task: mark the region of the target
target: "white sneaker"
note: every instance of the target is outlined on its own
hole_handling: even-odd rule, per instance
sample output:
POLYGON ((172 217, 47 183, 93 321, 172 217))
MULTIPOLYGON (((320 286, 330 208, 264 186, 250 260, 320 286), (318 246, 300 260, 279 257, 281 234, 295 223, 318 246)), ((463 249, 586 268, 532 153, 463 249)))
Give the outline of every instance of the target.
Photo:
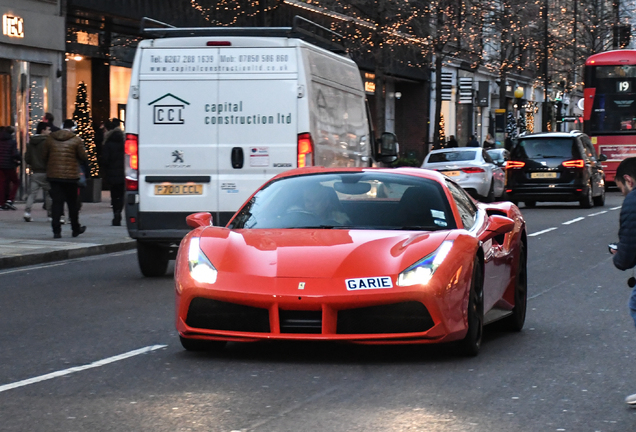
POLYGON ((50 222, 48 223, 52 222, 52 218, 51 217, 47 217, 47 222, 50 222))
POLYGON ((24 215, 24 220, 27 222, 31 222, 32 220, 31 214, 29 212, 25 212, 24 215))
POLYGON ((625 402, 630 406, 632 407, 636 407, 636 394, 631 394, 633 395, 630 395, 625 398, 625 402))
POLYGON ((65 216, 62 215, 60 218, 60 224, 64 224, 65 222, 65 216))

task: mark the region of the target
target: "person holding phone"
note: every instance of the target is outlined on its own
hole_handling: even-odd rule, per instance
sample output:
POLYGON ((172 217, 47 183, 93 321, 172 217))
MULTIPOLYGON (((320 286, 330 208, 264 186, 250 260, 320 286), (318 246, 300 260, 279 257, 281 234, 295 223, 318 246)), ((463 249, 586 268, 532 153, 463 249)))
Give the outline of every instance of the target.
MULTIPOLYGON (((636 192, 634 192, 636 185, 636 157, 631 157, 623 160, 617 168, 615 180, 617 186, 625 198, 623 202, 620 214, 620 225, 618 235, 620 241, 616 244, 610 244, 609 247, 610 252, 613 256, 613 263, 617 269, 625 270, 636 267, 636 192)), ((636 287, 629 283, 632 290, 629 302, 629 307, 630 313, 636 326, 636 287)), ((632 407, 636 407, 636 394, 632 394, 625 399, 626 403, 632 407)))

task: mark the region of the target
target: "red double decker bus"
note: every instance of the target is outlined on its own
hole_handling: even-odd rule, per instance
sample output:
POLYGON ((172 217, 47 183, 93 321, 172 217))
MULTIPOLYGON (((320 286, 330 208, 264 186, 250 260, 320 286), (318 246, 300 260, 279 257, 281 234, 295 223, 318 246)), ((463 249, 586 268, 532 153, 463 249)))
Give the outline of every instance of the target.
POLYGON ((613 182, 618 164, 625 158, 636 156, 636 50, 616 50, 593 55, 588 58, 585 65, 584 82, 584 132, 590 136, 597 153, 606 155, 608 160, 603 163, 607 181, 613 182))

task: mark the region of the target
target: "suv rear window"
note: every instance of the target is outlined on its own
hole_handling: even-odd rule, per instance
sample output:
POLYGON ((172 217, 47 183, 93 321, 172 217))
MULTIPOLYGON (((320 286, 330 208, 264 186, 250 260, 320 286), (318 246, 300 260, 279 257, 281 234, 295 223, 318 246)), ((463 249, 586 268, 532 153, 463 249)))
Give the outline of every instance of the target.
POLYGON ((512 153, 512 158, 517 159, 542 159, 546 158, 569 159, 577 159, 581 158, 576 140, 572 138, 531 138, 519 140, 512 153))

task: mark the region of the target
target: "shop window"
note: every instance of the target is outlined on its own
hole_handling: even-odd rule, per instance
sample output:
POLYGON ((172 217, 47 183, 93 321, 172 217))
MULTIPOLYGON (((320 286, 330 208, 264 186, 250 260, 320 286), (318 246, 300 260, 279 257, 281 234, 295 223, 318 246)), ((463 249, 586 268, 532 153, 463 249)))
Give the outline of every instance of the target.
POLYGON ((30 83, 29 102, 29 131, 32 136, 36 133, 37 125, 42 119, 45 113, 48 109, 48 92, 49 84, 48 86, 49 79, 45 76, 31 75, 30 83))

